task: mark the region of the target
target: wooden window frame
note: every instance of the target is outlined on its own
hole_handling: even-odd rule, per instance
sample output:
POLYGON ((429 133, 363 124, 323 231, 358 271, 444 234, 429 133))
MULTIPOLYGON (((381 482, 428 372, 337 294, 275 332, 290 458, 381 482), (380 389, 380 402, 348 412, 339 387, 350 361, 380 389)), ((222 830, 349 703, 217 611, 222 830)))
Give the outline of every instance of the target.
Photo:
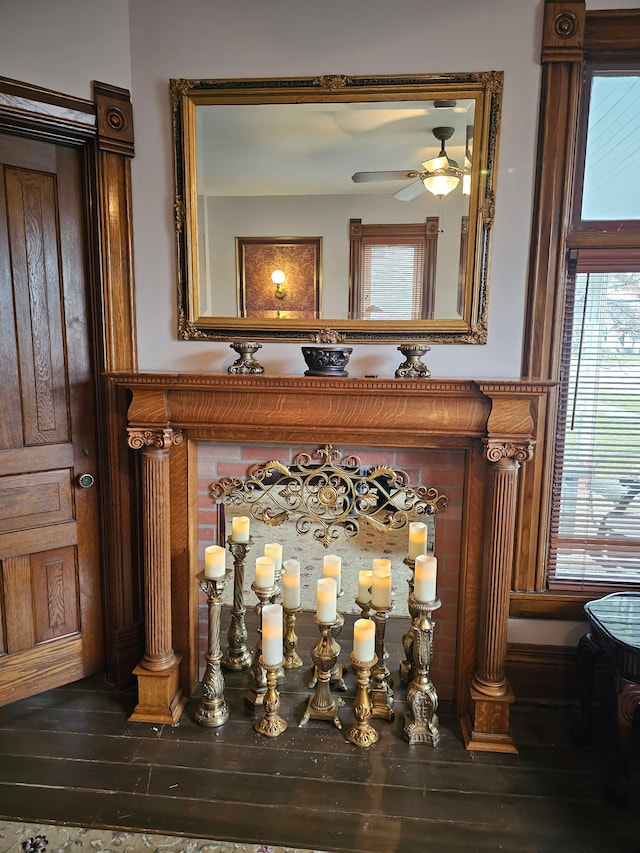
MULTIPOLYGON (((523 344, 522 377, 559 381, 566 278, 566 260, 571 249, 607 247, 620 249, 640 247, 639 229, 621 229, 612 236, 573 225, 574 185, 578 179, 581 106, 586 63, 637 63, 640 59, 640 9, 586 12, 585 0, 566 0, 562 3, 545 0, 541 56, 542 74, 536 186, 532 226, 526 315, 529 319, 523 344)), ((604 593, 549 592, 545 584, 558 395, 556 390, 541 409, 535 427, 537 451, 531 463, 523 467, 519 483, 517 539, 513 571, 510 614, 515 617, 584 619, 583 603, 604 593)))
POLYGON ((361 319, 360 307, 363 287, 363 240, 375 241, 381 244, 393 245, 422 242, 424 251, 423 260, 423 295, 421 319, 433 319, 434 308, 438 229, 439 223, 438 217, 427 217, 424 223, 383 224, 362 224, 361 219, 351 219, 349 223, 350 256, 349 273, 349 317, 353 319, 361 319))

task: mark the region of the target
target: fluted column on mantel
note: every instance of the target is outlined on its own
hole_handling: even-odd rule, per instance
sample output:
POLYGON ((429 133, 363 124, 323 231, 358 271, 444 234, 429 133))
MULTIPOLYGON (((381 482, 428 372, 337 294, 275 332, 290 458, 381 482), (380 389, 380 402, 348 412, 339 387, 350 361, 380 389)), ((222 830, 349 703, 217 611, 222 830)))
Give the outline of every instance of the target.
POLYGON ((514 551, 519 464, 532 459, 533 445, 531 441, 518 442, 484 439, 484 455, 489 465, 488 478, 488 500, 485 525, 485 542, 480 603, 480 614, 476 671, 471 682, 471 706, 469 714, 463 721, 466 749, 505 752, 518 752, 510 731, 509 710, 514 697, 505 674, 510 588, 514 551))
POLYGON ((142 451, 143 546, 145 627, 145 651, 143 659, 134 671, 138 681, 138 702, 130 719, 136 721, 167 723, 177 722, 186 701, 179 686, 179 671, 180 657, 175 654, 172 645, 170 477, 169 454, 172 446, 182 443, 182 432, 170 428, 154 429, 128 428, 128 443, 131 448, 142 451))

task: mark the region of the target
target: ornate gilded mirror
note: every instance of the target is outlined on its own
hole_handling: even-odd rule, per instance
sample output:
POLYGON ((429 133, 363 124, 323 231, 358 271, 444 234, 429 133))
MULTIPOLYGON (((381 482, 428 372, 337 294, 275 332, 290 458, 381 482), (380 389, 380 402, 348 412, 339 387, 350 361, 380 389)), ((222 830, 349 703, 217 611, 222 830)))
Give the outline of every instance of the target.
POLYGON ((178 333, 181 339, 307 340, 321 328, 332 328, 347 340, 366 342, 424 340, 432 342, 485 343, 490 247, 495 199, 495 179, 503 79, 502 72, 382 77, 334 77, 250 80, 171 80, 171 93, 175 164, 175 218, 177 245, 178 333), (446 192, 435 178, 454 178, 446 192))

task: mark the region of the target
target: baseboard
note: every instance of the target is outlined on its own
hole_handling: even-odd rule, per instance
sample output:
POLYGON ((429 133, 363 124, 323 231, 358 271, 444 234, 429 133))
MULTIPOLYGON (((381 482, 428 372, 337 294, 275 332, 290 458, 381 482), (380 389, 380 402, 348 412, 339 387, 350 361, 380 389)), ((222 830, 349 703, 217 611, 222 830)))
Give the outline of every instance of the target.
MULTIPOLYGON (((507 652, 506 672, 517 701, 530 701, 552 703, 578 702, 580 697, 579 691, 575 648, 563 646, 544 646, 529 644, 509 644, 507 652)), ((602 658, 596 663, 594 689, 595 701, 604 701, 610 693, 611 677, 611 666, 602 658)))

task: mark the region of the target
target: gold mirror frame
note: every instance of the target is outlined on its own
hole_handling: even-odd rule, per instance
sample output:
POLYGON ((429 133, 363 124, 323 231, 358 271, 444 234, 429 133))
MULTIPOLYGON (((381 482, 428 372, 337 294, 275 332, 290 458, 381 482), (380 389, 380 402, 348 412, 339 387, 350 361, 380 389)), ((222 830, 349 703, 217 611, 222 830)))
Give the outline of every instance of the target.
POLYGON ((490 246, 495 205, 496 168, 504 72, 491 71, 478 73, 377 77, 324 76, 316 78, 275 79, 202 80, 174 79, 170 81, 174 151, 175 201, 174 207, 177 257, 178 337, 184 340, 261 340, 304 341, 313 338, 320 328, 330 327, 347 341, 370 343, 398 342, 410 339, 438 343, 486 344, 490 246), (469 204, 466 273, 461 293, 462 317, 457 319, 390 320, 308 319, 288 319, 204 316, 199 309, 196 173, 196 109, 197 105, 389 101, 424 101, 473 99, 475 103, 473 138, 472 184, 469 204))

